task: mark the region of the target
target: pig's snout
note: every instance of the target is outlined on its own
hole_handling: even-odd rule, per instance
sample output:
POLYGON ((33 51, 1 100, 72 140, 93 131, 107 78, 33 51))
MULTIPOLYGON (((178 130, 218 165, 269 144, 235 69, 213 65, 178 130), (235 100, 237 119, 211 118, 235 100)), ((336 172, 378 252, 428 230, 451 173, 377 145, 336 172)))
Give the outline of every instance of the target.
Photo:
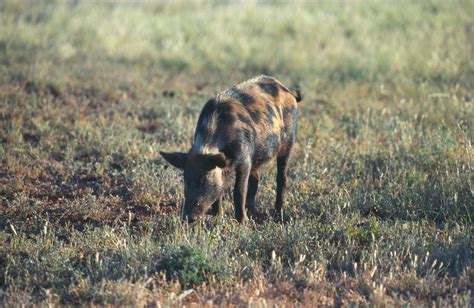
POLYGON ((185 205, 185 206, 182 213, 182 220, 191 224, 199 220, 203 217, 203 214, 201 208, 202 206, 199 204, 193 204, 190 211, 188 208, 190 208, 185 205))
POLYGON ((201 217, 196 216, 192 214, 183 214, 182 219, 184 221, 191 224, 197 221, 201 217))

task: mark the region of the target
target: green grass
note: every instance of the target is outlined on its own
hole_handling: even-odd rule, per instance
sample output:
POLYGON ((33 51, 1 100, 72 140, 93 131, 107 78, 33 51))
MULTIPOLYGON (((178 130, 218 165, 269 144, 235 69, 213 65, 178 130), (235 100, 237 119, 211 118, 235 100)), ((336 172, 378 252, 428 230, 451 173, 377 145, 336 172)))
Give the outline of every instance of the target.
POLYGON ((472 163, 474 79, 474 5, 469 1, 388 2, 384 1, 337 2, 247 3, 182 1, 166 3, 27 1, 8 0, 0 3, 0 300, 3 306, 40 304, 155 305, 199 304, 270 305, 319 304, 472 305, 472 222, 474 210, 472 163), (283 223, 274 223, 270 215, 275 196, 275 169, 264 174, 257 198, 259 219, 241 227, 234 220, 229 190, 225 199, 225 219, 207 219, 191 229, 179 221, 179 206, 183 199, 181 174, 166 164, 157 153, 161 150, 186 150, 190 145, 195 123, 205 100, 232 85, 262 73, 273 75, 290 86, 300 84, 305 97, 300 106, 297 141, 291 161, 289 193, 283 223))

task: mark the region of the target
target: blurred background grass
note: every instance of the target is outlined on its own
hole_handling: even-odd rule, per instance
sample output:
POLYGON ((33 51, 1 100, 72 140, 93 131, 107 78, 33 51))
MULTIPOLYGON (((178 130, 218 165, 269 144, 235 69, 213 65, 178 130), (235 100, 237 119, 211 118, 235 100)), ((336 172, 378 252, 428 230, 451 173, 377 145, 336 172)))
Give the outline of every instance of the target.
POLYGON ((26 62, 33 66, 24 74, 34 74, 38 79, 46 77, 64 79, 47 70, 53 66, 58 74, 68 72, 74 77, 80 77, 90 66, 101 65, 128 67, 155 75, 184 71, 195 74, 227 76, 232 72, 248 75, 261 73, 280 74, 289 78, 303 78, 313 82, 328 82, 333 86, 352 81, 400 82, 405 81, 467 82, 472 69, 472 51, 469 47, 469 41, 472 37, 472 3, 468 1, 384 2, 380 1, 260 2, 246 1, 237 3, 189 1, 168 2, 60 1, 6 1, 2 6, 2 62, 26 62))
POLYGON ((474 78, 474 4, 470 1, 317 1, 268 2, 264 1, 37 1, 6 0, 0 3, 0 239, 0 297, 3 303, 102 304, 174 304, 182 302, 239 304, 321 304, 368 303, 466 305, 471 301, 473 188, 472 161, 474 78), (199 112, 208 98, 238 82, 262 73, 273 75, 290 86, 300 84, 306 99, 300 104, 299 131, 290 169, 291 180, 284 226, 269 221, 274 196, 274 169, 264 175, 257 200, 262 219, 243 228, 230 221, 233 216, 230 197, 226 199, 226 221, 210 220, 191 230, 181 224, 177 218, 182 195, 180 174, 159 158, 158 150, 188 149, 199 112), (180 293, 192 286, 194 293, 180 293))

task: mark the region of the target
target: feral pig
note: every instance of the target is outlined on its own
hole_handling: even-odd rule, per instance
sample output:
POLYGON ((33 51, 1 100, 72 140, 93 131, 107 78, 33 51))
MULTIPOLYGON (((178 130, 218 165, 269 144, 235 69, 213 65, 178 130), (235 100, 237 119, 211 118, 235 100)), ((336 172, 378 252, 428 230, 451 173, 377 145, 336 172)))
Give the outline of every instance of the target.
POLYGON ((170 164, 184 171, 184 192, 185 198, 182 210, 182 218, 190 223, 202 218, 205 214, 222 215, 222 196, 231 172, 235 170, 235 182, 233 196, 236 220, 243 224, 249 215, 255 214, 255 201, 261 168, 276 157, 277 165, 277 189, 275 207, 276 218, 281 217, 287 183, 288 160, 295 140, 297 119, 297 103, 302 99, 299 90, 294 94, 278 80, 268 76, 259 76, 236 85, 212 98, 204 105, 198 120, 191 149, 187 152, 159 152, 170 164))

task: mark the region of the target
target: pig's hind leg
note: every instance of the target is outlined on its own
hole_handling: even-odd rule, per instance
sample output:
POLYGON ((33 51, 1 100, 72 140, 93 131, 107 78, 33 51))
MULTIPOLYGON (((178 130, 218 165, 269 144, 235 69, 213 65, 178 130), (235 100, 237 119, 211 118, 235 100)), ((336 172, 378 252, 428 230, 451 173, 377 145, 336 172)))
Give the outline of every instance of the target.
POLYGON ((246 202, 246 206, 247 210, 249 216, 252 217, 256 214, 256 195, 258 188, 259 179, 259 175, 258 171, 251 171, 250 176, 249 174, 248 186, 246 202))
POLYGON ((287 155, 277 157, 277 182, 276 195, 275 208, 274 217, 276 221, 281 221, 283 218, 283 209, 284 205, 287 186, 287 180, 288 164, 290 153, 289 155, 290 150, 287 155))

